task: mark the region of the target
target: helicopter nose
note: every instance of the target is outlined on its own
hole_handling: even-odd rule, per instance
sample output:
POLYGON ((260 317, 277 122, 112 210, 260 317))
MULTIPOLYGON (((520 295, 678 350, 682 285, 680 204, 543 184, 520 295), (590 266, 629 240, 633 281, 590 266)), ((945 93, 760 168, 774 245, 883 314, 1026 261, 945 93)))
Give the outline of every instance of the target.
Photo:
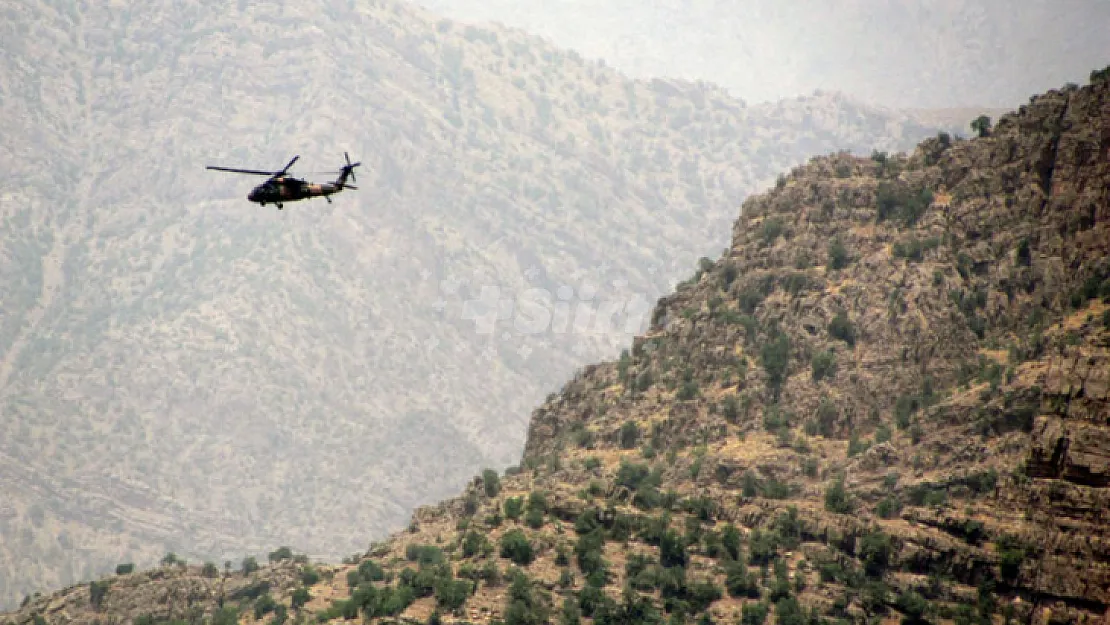
POLYGON ((247 197, 248 201, 252 201, 253 202, 258 201, 259 196, 259 192, 256 190, 252 190, 248 195, 247 197))

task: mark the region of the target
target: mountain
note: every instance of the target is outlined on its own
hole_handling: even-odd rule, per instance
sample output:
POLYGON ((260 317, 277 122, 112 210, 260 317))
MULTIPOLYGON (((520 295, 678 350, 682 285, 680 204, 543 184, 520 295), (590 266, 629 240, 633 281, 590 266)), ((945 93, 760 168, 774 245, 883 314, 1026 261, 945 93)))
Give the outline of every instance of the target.
POLYGON ((844 0, 816 3, 789 3, 770 0, 658 0, 647 4, 630 0, 579 2, 572 0, 419 0, 419 4, 458 20, 495 21, 534 32, 558 44, 601 59, 634 77, 668 76, 716 82, 738 97, 754 102, 774 100, 818 88, 848 93, 864 101, 897 107, 949 108, 973 105, 1012 108, 1027 96, 1070 80, 1081 82, 1090 67, 1105 63, 1108 51, 1104 34, 1110 23, 1110 5, 1082 0, 1024 0, 1017 4, 1000 0, 909 0, 894 2, 844 0))
POLYGON ((613 623, 823 623, 827 622, 1096 623, 1110 615, 1110 542, 1104 513, 1110 506, 1110 170, 1110 67, 1091 74, 1091 83, 1042 93, 969 140, 942 135, 922 141, 911 153, 819 156, 783 175, 774 189, 745 200, 727 251, 657 303, 649 327, 618 359, 587 366, 533 412, 522 462, 504 473, 484 471, 455 497, 417 510, 407 528, 340 564, 314 564, 290 548, 275 549, 264 567, 247 560, 238 571, 166 561, 160 568, 108 577, 29 601, 0 623, 325 622, 364 617, 368 622, 613 623))
POLYGON ((635 80, 518 31, 460 24, 397 2, 241 3, 177 0, 125 6, 22 2, 3 9, 0 97, 4 183, 0 192, 0 466, 0 605, 12 606, 29 593, 94 577, 125 561, 152 567, 168 550, 192 560, 260 557, 281 543, 336 560, 404 523, 414 506, 452 495, 482 466, 504 467, 520 457, 529 410, 579 366, 617 353, 643 326, 653 302, 704 255, 720 249, 742 199, 813 154, 841 149, 902 149, 939 130, 897 112, 873 109, 832 93, 750 107, 709 84, 635 80), (346 152, 364 164, 356 171, 358 190, 277 210, 250 205, 244 198, 259 178, 207 171, 205 164, 273 170, 300 154, 293 173, 324 181, 346 152), (564 329, 564 303, 574 314, 613 311, 610 323, 564 329))

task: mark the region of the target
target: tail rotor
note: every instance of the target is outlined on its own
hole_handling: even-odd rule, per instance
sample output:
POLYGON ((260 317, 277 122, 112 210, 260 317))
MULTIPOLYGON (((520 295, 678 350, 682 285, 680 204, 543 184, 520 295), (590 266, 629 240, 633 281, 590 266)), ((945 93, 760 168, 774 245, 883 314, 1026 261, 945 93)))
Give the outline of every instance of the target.
POLYGON ((358 188, 352 185, 346 184, 346 180, 348 176, 354 181, 358 181, 354 173, 354 168, 360 166, 362 162, 351 163, 348 153, 344 151, 346 165, 342 167, 340 176, 335 183, 341 188, 354 189, 358 188))

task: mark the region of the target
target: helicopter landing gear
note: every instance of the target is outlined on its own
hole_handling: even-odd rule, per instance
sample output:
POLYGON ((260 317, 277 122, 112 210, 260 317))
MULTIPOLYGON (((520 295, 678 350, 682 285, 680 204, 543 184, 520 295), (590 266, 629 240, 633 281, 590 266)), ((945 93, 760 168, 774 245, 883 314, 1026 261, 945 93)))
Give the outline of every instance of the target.
POLYGON ((283 204, 281 203, 276 203, 276 208, 277 206, 278 210, 282 210, 283 208, 283 204))
POLYGON ((329 196, 324 196, 327 203, 331 204, 332 202, 332 201, 329 196))

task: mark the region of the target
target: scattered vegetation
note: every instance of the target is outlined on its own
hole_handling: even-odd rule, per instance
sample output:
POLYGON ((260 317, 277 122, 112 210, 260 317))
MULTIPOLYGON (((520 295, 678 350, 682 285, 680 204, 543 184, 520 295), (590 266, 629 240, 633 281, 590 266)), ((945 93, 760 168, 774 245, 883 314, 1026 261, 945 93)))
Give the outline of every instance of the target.
POLYGON ((933 201, 932 192, 926 188, 912 189, 907 184, 897 181, 890 181, 884 180, 879 183, 876 193, 877 221, 882 222, 889 220, 898 220, 903 226, 913 226, 933 201))
MULTIPOLYGON (((536 424, 519 472, 485 470, 453 504, 421 513, 408 530, 368 558, 354 558, 345 568, 346 587, 319 588, 329 576, 284 546, 268 554, 270 565, 298 565, 278 589, 251 557, 243 560, 242 573, 256 577, 221 596, 211 622, 248 617, 275 625, 418 615, 424 623, 470 618, 468 611, 492 608, 495 625, 543 623, 740 623, 826 625, 843 622, 986 623, 1018 618, 1003 597, 1035 595, 1043 533, 1027 531, 1034 522, 1011 515, 1004 526, 990 519, 993 505, 1012 505, 1016 487, 1071 506, 1087 506, 1068 480, 1044 476, 1060 470, 1012 433, 1030 431, 1036 415, 1063 420, 1090 401, 1030 386, 1048 378, 1037 358, 1054 358, 1077 345, 1093 354, 1110 314, 1092 300, 1110 296, 1105 265, 1088 264, 1057 281, 1054 303, 1043 305, 1040 320, 1023 318, 1042 285, 1023 286, 1039 262, 1028 237, 972 244, 949 231, 937 238, 912 229, 930 205, 929 191, 911 182, 919 162, 876 152, 878 221, 854 226, 849 240, 861 256, 854 266, 840 236, 817 240, 807 228, 825 228, 820 219, 768 217, 746 236, 759 247, 754 261, 700 259, 696 279, 658 307, 660 320, 681 312, 687 321, 638 342, 617 360, 580 375, 536 424), (875 251, 888 241, 901 264, 874 270, 875 251), (824 245, 828 254, 827 267, 811 266, 824 245), (881 306, 913 317, 887 317, 881 306), (959 358, 940 361, 929 349, 959 358)), ((872 169, 866 161, 840 155, 833 183, 853 192, 872 169)), ((118 589, 108 580, 87 583, 88 601, 93 610, 111 601, 118 589)), ((798 171, 782 184, 784 193, 827 193, 798 171)), ((162 562, 175 575, 186 564, 171 552, 162 562)), ((214 564, 204 563, 202 575, 219 577, 214 564)), ((930 146, 952 147, 952 138, 937 138, 930 146)), ((826 211, 821 197, 806 210, 826 211)), ((119 565, 117 575, 131 574, 133 566, 119 565)), ((164 622, 148 615, 135 622, 164 622)))

